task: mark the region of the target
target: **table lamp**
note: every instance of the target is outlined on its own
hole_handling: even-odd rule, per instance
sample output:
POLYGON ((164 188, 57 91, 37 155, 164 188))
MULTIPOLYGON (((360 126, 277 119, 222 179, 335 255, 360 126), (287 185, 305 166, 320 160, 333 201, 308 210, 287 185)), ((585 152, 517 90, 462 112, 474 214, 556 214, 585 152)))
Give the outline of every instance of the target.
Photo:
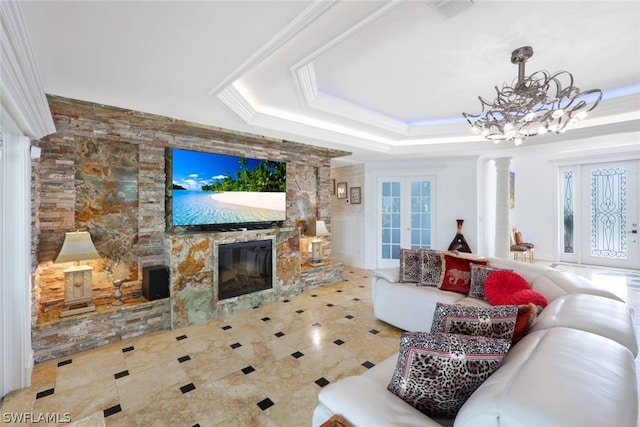
POLYGON ((96 309, 92 301, 91 289, 92 267, 88 265, 80 265, 79 261, 98 259, 100 257, 95 248, 88 232, 67 232, 60 252, 54 262, 55 263, 75 262, 76 264, 64 270, 65 280, 64 307, 60 316, 63 317, 93 311, 96 309))
POLYGON ((322 247, 323 245, 323 240, 319 237, 326 236, 330 234, 326 227, 324 221, 318 220, 314 220, 316 221, 311 221, 307 228, 306 234, 309 236, 313 236, 314 238, 311 242, 312 251, 312 255, 310 263, 311 265, 316 266, 323 265, 323 259, 322 261, 323 253, 322 247))

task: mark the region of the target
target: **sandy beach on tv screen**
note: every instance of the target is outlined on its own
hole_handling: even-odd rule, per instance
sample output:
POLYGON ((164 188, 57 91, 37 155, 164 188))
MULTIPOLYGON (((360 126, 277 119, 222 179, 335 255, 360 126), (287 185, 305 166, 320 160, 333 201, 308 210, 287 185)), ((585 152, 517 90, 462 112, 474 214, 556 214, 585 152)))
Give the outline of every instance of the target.
POLYGON ((222 203, 255 208, 282 211, 286 200, 286 193, 282 192, 222 192, 213 194, 210 197, 214 200, 222 203))

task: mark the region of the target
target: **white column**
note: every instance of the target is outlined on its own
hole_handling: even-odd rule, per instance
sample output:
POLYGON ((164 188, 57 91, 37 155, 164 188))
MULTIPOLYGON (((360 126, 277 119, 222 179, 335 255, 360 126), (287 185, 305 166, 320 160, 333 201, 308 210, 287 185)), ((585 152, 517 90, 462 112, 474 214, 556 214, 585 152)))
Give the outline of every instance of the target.
POLYGON ((501 258, 509 258, 510 254, 510 235, 509 206, 509 190, 510 158, 500 158, 495 159, 496 175, 496 205, 495 244, 495 256, 501 258))
POLYGON ((13 134, 2 134, 4 140, 0 150, 0 314, 0 395, 4 396, 10 391, 29 386, 33 361, 33 352, 31 346, 30 310, 31 304, 31 269, 30 232, 31 220, 30 201, 30 140, 25 136, 13 134))
POLYGON ((30 138, 36 140, 56 131, 30 43, 19 2, 0 1, 0 45, 0 67, 2 74, 0 81, 0 135, 2 142, 0 149, 0 396, 29 385, 33 360, 31 344, 31 296, 31 253, 30 138))

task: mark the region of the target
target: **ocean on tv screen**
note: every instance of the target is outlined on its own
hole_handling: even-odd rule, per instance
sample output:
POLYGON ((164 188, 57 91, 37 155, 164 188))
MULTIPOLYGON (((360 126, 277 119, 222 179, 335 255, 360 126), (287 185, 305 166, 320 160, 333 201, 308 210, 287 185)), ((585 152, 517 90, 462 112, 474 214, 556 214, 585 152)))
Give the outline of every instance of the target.
POLYGON ((216 192, 189 190, 174 190, 172 194, 173 204, 173 225, 179 226, 211 224, 246 223, 257 222, 282 221, 286 219, 286 192, 216 192))

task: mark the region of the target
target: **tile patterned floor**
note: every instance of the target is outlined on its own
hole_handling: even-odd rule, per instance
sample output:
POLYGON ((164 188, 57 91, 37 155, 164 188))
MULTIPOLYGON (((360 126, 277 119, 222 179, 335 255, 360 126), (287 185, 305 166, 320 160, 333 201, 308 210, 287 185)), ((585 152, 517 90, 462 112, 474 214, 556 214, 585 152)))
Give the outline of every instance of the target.
MULTIPOLYGON (((34 418, 46 414, 57 416, 60 422, 11 424, 21 426, 63 425, 67 416, 74 426, 308 426, 321 388, 346 376, 362 373, 396 352, 401 331, 375 319, 371 310, 370 280, 371 272, 348 267, 345 271, 345 281, 311 291, 286 301, 274 303, 207 323, 174 330, 155 333, 35 365, 31 387, 6 395, 0 409, 0 423, 5 422, 5 414, 30 413, 34 418)), ((631 305, 640 310, 640 274, 636 271, 613 271, 605 269, 557 264, 558 269, 571 270, 595 280, 625 280, 631 305)))

